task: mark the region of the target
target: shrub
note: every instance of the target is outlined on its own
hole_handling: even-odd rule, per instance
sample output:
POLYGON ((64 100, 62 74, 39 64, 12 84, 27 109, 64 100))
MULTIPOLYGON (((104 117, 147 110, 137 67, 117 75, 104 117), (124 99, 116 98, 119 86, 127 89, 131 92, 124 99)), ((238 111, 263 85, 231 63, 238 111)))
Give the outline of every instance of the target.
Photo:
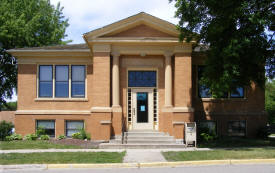
POLYGON ((49 135, 41 135, 40 138, 42 140, 49 140, 50 139, 49 135))
POLYGON ((83 140, 87 138, 87 136, 86 132, 82 127, 81 131, 80 129, 81 139, 83 139, 83 140))
POLYGON ((82 136, 80 132, 76 132, 78 133, 73 133, 72 136, 73 139, 82 139, 82 136))
POLYGON ((39 137, 42 135, 46 135, 46 130, 44 128, 40 127, 38 127, 36 131, 36 135, 39 137))
POLYGON ((66 139, 66 136, 64 135, 59 135, 58 138, 59 140, 64 139, 66 139))
POLYGON ((12 133, 12 129, 14 126, 11 122, 7 122, 4 120, 0 122, 0 140, 5 140, 6 138, 6 136, 10 136, 12 133))
POLYGON ((207 133, 201 133, 200 136, 202 141, 209 142, 207 141, 212 141, 214 138, 215 137, 207 133))
POLYGON ((22 136, 23 135, 17 134, 16 133, 9 136, 6 136, 6 140, 9 141, 18 140, 22 140, 23 139, 22 136))
POLYGON ((87 140, 91 140, 91 134, 90 133, 86 133, 86 138, 87 140))
POLYGON ((35 140, 39 137, 35 134, 28 134, 23 138, 26 140, 35 140))
POLYGON ((211 141, 215 139, 217 139, 217 137, 216 132, 206 127, 203 127, 199 129, 199 135, 198 137, 199 141, 203 142, 207 142, 211 141))
POLYGON ((90 140, 91 138, 91 134, 86 132, 83 128, 81 129, 80 130, 80 131, 76 133, 72 134, 72 138, 75 139, 80 139, 84 140, 85 139, 90 140))
POLYGON ((267 139, 268 137, 271 133, 270 127, 266 126, 264 127, 262 127, 258 129, 257 136, 262 139, 267 139))

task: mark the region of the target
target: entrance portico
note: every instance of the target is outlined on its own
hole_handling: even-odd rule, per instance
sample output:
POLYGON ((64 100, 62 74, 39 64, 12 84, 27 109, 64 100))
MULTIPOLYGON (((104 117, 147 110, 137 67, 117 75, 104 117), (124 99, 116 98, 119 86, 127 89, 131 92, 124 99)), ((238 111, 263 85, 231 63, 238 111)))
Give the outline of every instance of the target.
POLYGON ((179 138, 183 138, 184 126, 184 122, 189 122, 193 120, 193 109, 191 103, 192 91, 191 67, 191 52, 192 43, 183 43, 178 41, 178 32, 173 25, 144 13, 141 13, 133 17, 91 32, 84 35, 85 40, 93 51, 94 59, 94 63, 102 63, 103 58, 95 56, 104 54, 105 59, 109 58, 111 71, 109 74, 107 70, 105 76, 110 74, 110 103, 103 106, 95 105, 91 108, 97 112, 111 112, 112 135, 121 135, 123 125, 126 130, 135 129, 147 129, 163 131, 179 138), (155 86, 148 86, 141 84, 148 78, 141 74, 146 71, 155 73, 156 81, 155 86), (141 80, 137 81, 128 77, 130 72, 135 72, 141 76, 141 80), (129 82, 137 82, 136 86, 129 84, 129 82), (138 33, 135 28, 140 28, 138 33), (180 77, 174 76, 180 73, 180 77), (144 32, 140 31, 141 27, 144 32))

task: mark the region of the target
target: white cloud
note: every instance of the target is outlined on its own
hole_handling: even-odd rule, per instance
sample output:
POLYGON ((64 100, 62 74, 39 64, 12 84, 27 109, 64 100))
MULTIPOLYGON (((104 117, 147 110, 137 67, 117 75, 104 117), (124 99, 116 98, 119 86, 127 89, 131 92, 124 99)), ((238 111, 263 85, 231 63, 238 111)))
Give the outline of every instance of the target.
POLYGON ((82 38, 82 34, 117 21, 138 13, 142 11, 168 21, 175 24, 179 21, 174 18, 175 7, 173 3, 169 3, 168 0, 51 0, 52 5, 57 5, 58 1, 64 7, 63 12, 65 17, 69 18, 69 22, 70 26, 68 27, 66 32, 68 36, 66 39, 72 39, 74 43, 81 43, 85 41, 82 38))

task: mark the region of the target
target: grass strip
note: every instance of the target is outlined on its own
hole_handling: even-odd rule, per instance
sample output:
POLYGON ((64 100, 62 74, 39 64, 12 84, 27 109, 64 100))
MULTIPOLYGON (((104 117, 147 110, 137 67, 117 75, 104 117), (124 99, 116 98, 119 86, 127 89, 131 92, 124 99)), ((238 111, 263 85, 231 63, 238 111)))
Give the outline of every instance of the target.
POLYGON ((48 141, 40 141, 42 140, 32 141, 23 140, 21 141, 1 141, 0 144, 0 149, 3 150, 23 149, 48 149, 52 148, 57 149, 78 149, 82 148, 80 146, 68 145, 57 144, 51 143, 48 141))
POLYGON ((275 149, 273 148, 248 148, 246 149, 220 149, 209 151, 196 151, 176 152, 164 152, 162 153, 166 160, 169 161, 185 161, 206 160, 218 160, 239 159, 264 159, 275 158, 275 149))
POLYGON ((79 163, 122 163, 125 152, 71 152, 65 152, 67 153, 61 152, 48 152, 44 153, 23 153, 25 154, 20 153, 0 154, 0 165, 17 164, 50 164, 79 163))
POLYGON ((203 143, 203 142, 198 143, 198 147, 201 148, 223 148, 242 147, 275 147, 275 139, 261 139, 239 138, 233 138, 227 137, 229 138, 219 138, 219 139, 203 143))

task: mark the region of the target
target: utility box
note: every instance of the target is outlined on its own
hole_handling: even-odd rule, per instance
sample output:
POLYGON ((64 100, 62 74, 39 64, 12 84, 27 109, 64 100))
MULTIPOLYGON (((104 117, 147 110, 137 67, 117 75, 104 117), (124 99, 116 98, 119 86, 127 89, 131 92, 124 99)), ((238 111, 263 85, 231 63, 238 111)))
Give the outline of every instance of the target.
POLYGON ((196 147, 197 142, 196 129, 196 123, 194 122, 189 122, 185 123, 185 142, 186 146, 192 145, 196 147))

